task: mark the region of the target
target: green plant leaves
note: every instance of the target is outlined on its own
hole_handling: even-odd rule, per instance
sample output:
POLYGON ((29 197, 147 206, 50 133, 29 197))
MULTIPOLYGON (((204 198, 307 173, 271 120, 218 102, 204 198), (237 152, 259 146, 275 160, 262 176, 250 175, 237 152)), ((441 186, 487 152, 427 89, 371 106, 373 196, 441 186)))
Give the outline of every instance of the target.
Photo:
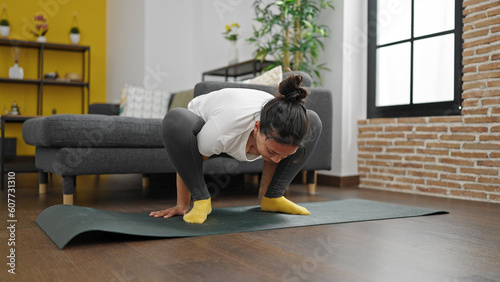
POLYGON ((319 14, 326 9, 334 9, 332 1, 326 0, 279 0, 269 3, 269 0, 256 0, 253 4, 254 10, 256 15, 255 20, 260 25, 257 27, 253 26, 253 36, 246 40, 256 46, 255 59, 260 60, 265 60, 268 55, 273 56, 276 63, 275 65, 281 65, 285 68, 289 67, 293 70, 299 70, 307 72, 314 76, 315 84, 321 84, 321 79, 320 70, 330 70, 323 64, 318 65, 318 59, 319 55, 324 49, 323 38, 328 37, 328 27, 324 25, 318 25, 319 14), (291 65, 284 65, 288 63, 291 65))

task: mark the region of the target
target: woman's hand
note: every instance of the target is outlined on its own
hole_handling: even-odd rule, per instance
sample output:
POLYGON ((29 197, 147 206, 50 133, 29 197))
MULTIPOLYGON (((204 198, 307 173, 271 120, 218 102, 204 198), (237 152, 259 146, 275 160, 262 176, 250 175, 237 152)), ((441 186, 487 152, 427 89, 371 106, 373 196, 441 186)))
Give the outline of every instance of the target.
POLYGON ((179 215, 184 215, 188 213, 190 209, 189 210, 189 206, 185 205, 176 205, 175 207, 169 208, 164 210, 151 212, 148 216, 152 216, 156 218, 162 217, 164 218, 168 218, 179 215))
POLYGON ((258 194, 259 199, 263 199, 264 195, 265 195, 274 175, 275 171, 277 167, 277 163, 268 161, 264 161, 263 171, 262 171, 260 184, 259 189, 259 196, 258 194))

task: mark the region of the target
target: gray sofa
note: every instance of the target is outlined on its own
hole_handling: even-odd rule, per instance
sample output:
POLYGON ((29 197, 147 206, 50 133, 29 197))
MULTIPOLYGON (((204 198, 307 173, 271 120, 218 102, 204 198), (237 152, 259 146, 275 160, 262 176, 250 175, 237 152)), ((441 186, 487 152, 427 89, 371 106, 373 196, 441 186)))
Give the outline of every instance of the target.
MULTIPOLYGON (((163 146, 161 135, 161 119, 143 119, 118 116, 118 104, 94 104, 89 107, 89 114, 85 115, 62 114, 31 119, 25 122, 22 129, 24 141, 28 144, 36 146, 35 164, 39 171, 40 193, 45 193, 48 180, 48 172, 63 176, 63 204, 73 204, 73 195, 75 191, 76 176, 81 175, 108 174, 142 174, 146 176, 151 174, 174 173, 175 170, 163 146)), ((306 103, 306 108, 316 111, 323 123, 323 131, 316 149, 304 167, 307 172, 307 182, 311 193, 315 192, 315 170, 330 169, 332 154, 332 99, 330 91, 322 88, 309 88, 311 94, 306 103)), ((204 163, 204 174, 227 175, 262 172, 262 160, 254 162, 240 162, 223 154, 211 158, 204 163)), ((260 85, 225 82, 203 82, 195 85, 194 96, 202 95, 218 89, 232 87, 239 87, 258 89, 272 93, 277 91, 276 87, 260 85)), ((147 185, 147 177, 142 185, 147 185)))

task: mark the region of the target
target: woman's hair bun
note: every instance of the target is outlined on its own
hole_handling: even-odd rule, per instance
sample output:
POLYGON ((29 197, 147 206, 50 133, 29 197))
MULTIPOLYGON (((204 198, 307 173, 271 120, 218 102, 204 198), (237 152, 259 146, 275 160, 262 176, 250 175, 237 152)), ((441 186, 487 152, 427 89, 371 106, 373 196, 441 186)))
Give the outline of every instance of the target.
POLYGON ((303 87, 301 85, 303 78, 301 75, 295 75, 292 71, 290 76, 283 80, 279 85, 279 94, 283 95, 283 99, 288 101, 292 100, 293 101, 301 102, 303 103, 305 99, 310 93, 303 87))

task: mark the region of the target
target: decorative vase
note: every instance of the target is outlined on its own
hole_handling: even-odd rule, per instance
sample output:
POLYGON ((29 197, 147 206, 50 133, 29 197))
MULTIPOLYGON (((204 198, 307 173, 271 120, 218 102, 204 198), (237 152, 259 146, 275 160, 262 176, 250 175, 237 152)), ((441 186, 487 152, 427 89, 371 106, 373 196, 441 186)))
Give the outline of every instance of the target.
POLYGON ((23 79, 24 75, 23 68, 18 66, 18 65, 16 62, 15 65, 9 69, 9 78, 16 79, 23 79))
POLYGON ((238 63, 238 53, 237 42, 236 40, 232 40, 231 42, 230 40, 230 46, 228 52, 228 64, 231 65, 237 63, 238 63))
POLYGON ((70 33, 70 39, 73 45, 74 44, 78 44, 80 40, 80 34, 78 33, 70 33))
POLYGON ((0 33, 2 37, 7 37, 9 35, 10 31, 10 26, 0 26, 0 33))
POLYGON ((11 115, 19 115, 21 114, 19 110, 19 107, 15 101, 14 102, 11 108, 11 112, 8 113, 11 115))
POLYGON ((44 36, 38 36, 37 38, 37 42, 39 42, 43 43, 47 42, 47 38, 44 36))

